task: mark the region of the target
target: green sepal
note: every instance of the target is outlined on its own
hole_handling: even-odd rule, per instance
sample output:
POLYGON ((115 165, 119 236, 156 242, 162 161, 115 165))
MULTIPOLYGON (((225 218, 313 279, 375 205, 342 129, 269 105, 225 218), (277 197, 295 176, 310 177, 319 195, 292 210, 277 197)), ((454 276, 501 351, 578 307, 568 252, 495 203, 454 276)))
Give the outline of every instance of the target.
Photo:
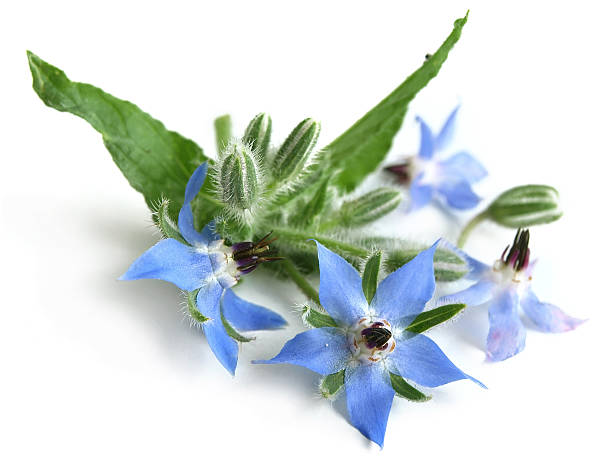
POLYGON ((194 321, 199 323, 203 323, 209 320, 209 318, 203 315, 199 310, 197 306, 197 295, 200 289, 198 289, 187 293, 187 301, 188 311, 190 315, 194 321))
POLYGON ((317 141, 320 131, 320 123, 310 118, 308 118, 298 124, 281 146, 274 157, 272 164, 272 174, 277 181, 282 182, 290 181, 296 178, 303 172, 305 167, 308 163, 312 152, 317 141))
POLYGON ((383 254, 380 250, 373 253, 367 260, 363 269, 362 282, 362 288, 368 304, 372 301, 377 289, 379 273, 380 273, 383 260, 383 254))
POLYGON ((327 314, 316 309, 309 305, 305 305, 302 310, 302 318, 305 324, 310 326, 314 328, 329 327, 337 327, 337 325, 333 318, 327 314))
MULTIPOLYGON (((194 170, 204 161, 210 161, 197 144, 175 132, 167 130, 162 123, 129 102, 116 98, 94 86, 69 80, 64 72, 44 61, 34 54, 28 51, 29 66, 33 77, 33 88, 46 105, 60 111, 71 113, 84 119, 97 131, 102 134, 103 140, 114 161, 132 186, 143 195, 149 208, 155 211, 155 205, 164 197, 170 200, 168 212, 173 219, 177 219, 180 206, 184 199, 185 187, 194 170)), ((198 196, 200 212, 212 215, 220 209, 220 203, 208 193, 207 185, 198 196)))
POLYGON ((386 187, 380 187, 365 194, 353 200, 343 202, 336 218, 331 217, 333 222, 332 226, 340 226, 344 228, 362 226, 372 222, 380 218, 394 210, 400 204, 401 198, 401 193, 397 190, 386 187))
POLYGON ((325 166, 341 172, 336 177, 335 184, 341 192, 348 192, 353 190, 362 182, 365 177, 375 170, 385 157, 391 147, 393 139, 401 126, 409 103, 421 89, 425 87, 438 73, 450 51, 461 36, 462 28, 466 24, 468 15, 455 21, 453 30, 438 50, 427 59, 418 70, 406 79, 403 83, 341 135, 324 148, 329 161, 325 166))
POLYGON ((271 136, 272 124, 270 116, 265 113, 260 113, 252 119, 246 129, 242 139, 243 143, 251 147, 252 151, 263 161, 266 157, 270 142, 271 136))
POLYGON ((321 396, 327 399, 333 399, 338 392, 344 385, 345 374, 345 370, 342 370, 336 373, 328 375, 321 379, 319 387, 320 392, 321 396))
POLYGON ((254 340, 256 338, 249 338, 242 335, 234 329, 231 325, 225 318, 223 314, 221 314, 221 319, 225 329, 228 335, 229 336, 233 339, 239 342, 249 342, 254 340))
POLYGON ((466 308, 466 304, 449 304, 427 311, 423 312, 416 317, 411 324, 406 327, 406 331, 414 333, 421 333, 454 317, 466 308))
POLYGON ((232 129, 231 116, 228 114, 217 117, 214 121, 214 125, 215 133, 216 140, 217 150, 220 155, 229 144, 232 137, 232 129))
POLYGON ((157 226, 164 238, 173 238, 184 244, 188 245, 182 236, 176 222, 169 216, 169 206, 170 202, 166 199, 162 199, 157 210, 154 214, 154 220, 157 226))
MULTIPOLYGON (((434 273, 437 281, 446 282, 455 281, 462 278, 469 270, 469 268, 463 259, 449 250, 438 247, 434 255, 434 273)), ((411 260, 423 250, 427 247, 412 249, 393 249, 386 251, 385 269, 389 272, 393 272, 411 260)))
POLYGON ((412 401, 419 402, 425 402, 431 400, 432 397, 422 393, 407 382, 404 378, 399 375, 389 372, 391 384, 397 395, 401 397, 412 401))
POLYGON ((559 219, 563 213, 560 208, 559 199, 559 194, 556 189, 550 186, 542 185, 525 185, 512 188, 501 194, 489 207, 486 212, 487 217, 498 224, 511 228, 520 228, 549 223, 559 219))
POLYGON ((236 142, 227 146, 224 152, 219 171, 219 183, 221 187, 222 199, 230 208, 240 211, 250 209, 256 202, 259 197, 260 187, 257 162, 250 148, 241 142, 236 142))

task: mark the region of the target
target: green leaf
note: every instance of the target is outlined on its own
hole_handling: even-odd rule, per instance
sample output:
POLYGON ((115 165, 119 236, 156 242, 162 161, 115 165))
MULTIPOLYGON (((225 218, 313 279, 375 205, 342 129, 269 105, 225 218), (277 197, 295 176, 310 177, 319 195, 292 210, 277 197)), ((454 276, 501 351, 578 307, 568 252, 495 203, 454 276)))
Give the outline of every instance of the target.
POLYGON ((418 390, 408 383, 406 381, 403 377, 393 373, 389 373, 390 378, 392 387, 399 396, 415 402, 425 402, 431 400, 431 396, 427 396, 418 390))
POLYGON ((255 339, 256 338, 249 338, 244 336, 237 332, 225 318, 222 313, 221 316, 222 322, 227 333, 230 337, 239 342, 249 342, 255 339))
MULTIPOLYGON (((106 147, 117 165, 129 182, 131 186, 144 195, 147 204, 153 211, 163 196, 170 200, 168 214, 175 220, 184 198, 184 192, 186 183, 197 166, 208 159, 197 144, 175 132, 167 130, 162 123, 141 110, 134 104, 118 99, 91 85, 73 82, 67 78, 64 72, 44 61, 32 53, 28 52, 29 65, 33 78, 33 88, 45 104, 60 111, 71 113, 84 119, 96 130, 101 133, 106 147)), ((220 206, 215 199, 202 192, 198 197, 207 204, 200 203, 201 211, 212 213, 220 206)))
POLYGON ((224 150, 229 144, 232 136, 232 129, 231 116, 228 114, 217 117, 214 121, 214 124, 216 140, 217 150, 220 156, 224 150))
POLYGON ((378 283, 378 278, 382 262, 382 251, 379 250, 373 253, 368 259, 364 267, 362 279, 362 288, 368 304, 372 301, 376 291, 378 283))
POLYGON ((169 216, 169 200, 163 199, 161 202, 157 211, 154 215, 155 222, 163 236, 166 238, 172 238, 177 240, 182 243, 187 245, 187 243, 182 236, 176 222, 169 216))
POLYGON ((200 289, 198 289, 187 293, 187 301, 188 311, 190 315, 196 322, 201 323, 205 322, 210 319, 200 313, 196 303, 197 295, 200 289))
POLYGON ((323 397, 327 399, 333 398, 342 387, 344 384, 345 370, 338 371, 339 372, 325 376, 321 381, 319 386, 320 392, 323 397))
POLYGON ((416 317, 411 324, 406 327, 406 331, 414 333, 421 333, 439 324, 451 319, 466 308, 466 304, 449 304, 427 311, 423 312, 416 317))
POLYGON ((291 222, 296 226, 301 227, 310 227, 314 222, 316 217, 322 213, 329 203, 331 190, 328 189, 329 180, 325 180, 320 185, 314 194, 305 205, 297 207, 298 212, 291 218, 291 222))
POLYGON ((501 225, 512 228, 517 228, 526 227, 553 222, 562 216, 562 212, 559 205, 559 194, 556 189, 550 186, 542 185, 525 185, 512 188, 503 193, 491 204, 486 212, 488 217, 495 222, 501 225))
POLYGON ((374 171, 384 158, 391 147, 393 139, 401 126, 409 103, 422 88, 437 75, 449 52, 460 38, 463 27, 467 21, 468 14, 464 17, 455 21, 453 30, 441 47, 423 63, 423 65, 382 101, 324 149, 331 162, 331 167, 340 171, 335 183, 342 192, 349 192, 356 188, 368 174, 374 171))
POLYGON ((302 316, 304 323, 314 328, 329 327, 336 327, 337 325, 332 317, 323 312, 321 312, 310 306, 305 306, 302 311, 302 316))

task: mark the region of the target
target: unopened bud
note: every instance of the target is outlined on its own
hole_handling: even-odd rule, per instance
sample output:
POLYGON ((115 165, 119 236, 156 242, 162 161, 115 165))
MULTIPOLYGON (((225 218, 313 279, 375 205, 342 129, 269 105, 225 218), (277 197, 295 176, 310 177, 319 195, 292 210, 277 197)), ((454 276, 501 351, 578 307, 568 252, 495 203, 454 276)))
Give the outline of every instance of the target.
POLYGON ((401 200, 401 193, 393 188, 381 187, 367 193, 354 200, 345 202, 340 209, 340 216, 341 224, 348 226, 361 226, 378 219, 395 209, 399 204, 401 200))
POLYGON ((489 218, 499 224, 507 227, 518 228, 553 222, 562 216, 562 212, 559 205, 559 195, 556 189, 552 187, 544 185, 526 185, 509 189, 503 193, 491 204, 486 212, 489 218))
POLYGON ((259 196, 260 186, 256 160, 250 147, 239 141, 230 144, 225 151, 222 161, 218 178, 222 196, 222 200, 232 207, 243 210, 252 208, 259 196))
POLYGON ((281 146, 273 160, 272 168, 272 172, 275 178, 280 181, 286 181, 298 176, 307 164, 318 138, 320 130, 320 124, 311 118, 307 118, 297 125, 281 146))
POLYGON ((244 144, 250 146, 253 152, 262 160, 264 159, 269 146, 270 141, 272 124, 270 116, 265 113, 261 113, 252 119, 246 129, 242 140, 244 144))

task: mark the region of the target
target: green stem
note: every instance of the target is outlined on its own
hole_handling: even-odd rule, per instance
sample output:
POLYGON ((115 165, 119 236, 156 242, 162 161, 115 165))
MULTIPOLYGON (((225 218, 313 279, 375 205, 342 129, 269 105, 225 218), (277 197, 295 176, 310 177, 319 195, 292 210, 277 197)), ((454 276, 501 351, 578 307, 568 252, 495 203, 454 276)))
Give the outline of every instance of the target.
POLYGON ((299 271, 292 261, 285 259, 282 262, 286 273, 306 296, 320 305, 319 296, 317 291, 306 279, 299 271))
POLYGON ((468 222, 461 232, 457 243, 458 247, 462 248, 465 244, 469 235, 476 226, 480 223, 488 218, 488 209, 487 209, 474 217, 468 222))
POLYGON ((324 245, 329 249, 336 252, 341 252, 347 255, 363 258, 367 257, 370 254, 368 250, 343 241, 341 241, 325 236, 314 234, 309 232, 307 233, 297 230, 278 227, 272 228, 274 233, 284 239, 298 243, 303 244, 310 239, 314 239, 324 245))
POLYGON ((230 115, 227 114, 222 116, 217 117, 214 121, 214 125, 216 138, 217 149, 220 156, 222 152, 228 144, 231 138, 232 134, 232 130, 231 119, 230 115))

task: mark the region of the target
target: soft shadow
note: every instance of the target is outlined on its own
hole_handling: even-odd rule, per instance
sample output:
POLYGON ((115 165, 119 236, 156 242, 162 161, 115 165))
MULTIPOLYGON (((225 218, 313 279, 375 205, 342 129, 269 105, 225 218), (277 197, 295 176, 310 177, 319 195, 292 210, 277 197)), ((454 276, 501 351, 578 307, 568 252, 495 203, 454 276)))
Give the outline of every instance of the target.
POLYGON ((475 306, 466 308, 460 319, 453 323, 453 333, 461 340, 482 351, 486 351, 485 346, 488 329, 488 314, 486 306, 475 306))

